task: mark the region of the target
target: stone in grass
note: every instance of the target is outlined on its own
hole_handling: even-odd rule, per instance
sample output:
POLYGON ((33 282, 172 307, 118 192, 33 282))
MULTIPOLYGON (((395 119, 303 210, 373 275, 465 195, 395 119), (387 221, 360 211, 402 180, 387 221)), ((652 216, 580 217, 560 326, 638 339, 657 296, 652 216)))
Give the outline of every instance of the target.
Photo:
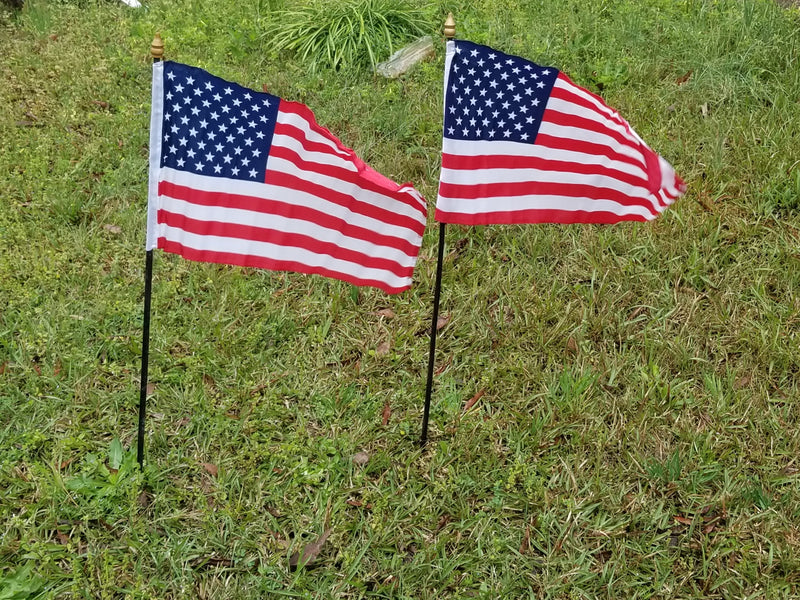
POLYGON ((426 35, 391 55, 389 59, 385 62, 379 63, 376 68, 377 73, 388 78, 396 78, 408 71, 414 65, 430 56, 434 50, 432 36, 426 35))

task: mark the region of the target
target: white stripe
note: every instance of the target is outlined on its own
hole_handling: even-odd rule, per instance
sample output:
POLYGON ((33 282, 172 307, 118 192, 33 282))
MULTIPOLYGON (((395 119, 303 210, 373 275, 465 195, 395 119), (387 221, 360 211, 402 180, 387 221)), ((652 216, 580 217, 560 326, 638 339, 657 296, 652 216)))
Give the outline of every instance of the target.
POLYGON ((410 285, 412 277, 399 277, 385 270, 365 267, 359 264, 312 252, 307 249, 283 246, 264 242, 223 237, 197 235, 161 224, 159 228, 159 237, 195 250, 231 253, 246 256, 253 256, 282 261, 293 261, 311 267, 319 267, 361 279, 370 279, 380 281, 390 287, 399 288, 410 285))
POLYGON ((409 256, 402 251, 393 247, 380 245, 357 238, 345 236, 340 230, 327 228, 317 223, 277 215, 254 212, 254 211, 216 206, 205 206, 162 195, 161 200, 161 209, 197 220, 208 222, 218 222, 274 230, 280 233, 305 235, 322 242, 326 242, 373 257, 379 257, 396 263, 404 267, 414 267, 417 258, 409 256))
POLYGON ((311 123, 307 120, 298 114, 293 112, 284 112, 279 109, 277 115, 276 122, 293 127, 303 133, 303 137, 311 142, 323 144, 329 147, 338 155, 348 158, 353 155, 352 151, 348 151, 335 143, 332 139, 321 132, 314 129, 316 127, 321 127, 316 123, 311 123))
POLYGON ((498 141, 462 141, 444 137, 443 142, 443 153, 461 156, 495 156, 504 155, 508 157, 509 167, 513 168, 515 157, 536 158, 575 163, 586 165, 597 165, 632 175, 641 179, 646 179, 647 175, 645 170, 629 163, 615 160, 606 156, 590 154, 574 151, 549 148, 538 144, 498 141))
POLYGON ((152 75, 150 140, 148 194, 146 241, 146 251, 152 250, 157 247, 157 240, 155 234, 155 229, 157 221, 158 199, 158 178, 161 160, 162 127, 163 121, 163 61, 153 62, 152 75))
POLYGON ((320 185, 330 190, 351 196, 364 203, 401 215, 408 217, 419 223, 426 223, 426 216, 412 206, 388 196, 369 190, 364 189, 353 183, 334 177, 303 169, 288 160, 271 155, 268 159, 267 170, 292 175, 315 184, 320 185))
POLYGON ((652 212, 640 205, 626 206, 610 200, 599 200, 585 197, 581 198, 561 196, 549 196, 542 195, 518 197, 493 196, 488 198, 468 199, 443 197, 439 195, 437 201, 437 209, 447 212, 472 215, 496 212, 509 212, 529 210, 554 210, 596 212, 609 212, 620 216, 637 215, 650 219, 654 218, 652 212))
POLYGON ((345 207, 315 195, 279 186, 257 182, 237 181, 188 173, 170 168, 162 168, 161 173, 161 180, 204 191, 235 194, 282 202, 292 205, 310 208, 344 220, 351 224, 368 229, 379 234, 407 240, 416 246, 420 245, 421 236, 406 227, 396 225, 354 212, 345 207))
POLYGON ((440 178, 441 182, 461 185, 478 186, 483 184, 530 183, 550 183, 588 185, 599 188, 614 190, 631 197, 646 198, 650 196, 650 191, 645 187, 631 185, 612 177, 599 174, 588 175, 580 173, 531 169, 495 169, 489 168, 473 170, 463 170, 449 169, 443 167, 440 178))
MULTIPOLYGON (((621 144, 614 138, 610 136, 580 127, 559 125, 543 120, 539 130, 539 134, 549 135, 558 138, 570 140, 578 140, 605 146, 611 150, 623 156, 627 156, 644 165, 647 165, 641 151, 630 146, 621 144)), ((547 119, 547 114, 545 113, 545 119, 547 119)))
POLYGON ((351 172, 357 172, 357 168, 351 160, 330 154, 318 152, 304 148, 302 142, 297 138, 292 136, 280 134, 275 134, 272 141, 272 145, 278 147, 285 147, 300 155, 306 161, 330 166, 342 169, 351 172))

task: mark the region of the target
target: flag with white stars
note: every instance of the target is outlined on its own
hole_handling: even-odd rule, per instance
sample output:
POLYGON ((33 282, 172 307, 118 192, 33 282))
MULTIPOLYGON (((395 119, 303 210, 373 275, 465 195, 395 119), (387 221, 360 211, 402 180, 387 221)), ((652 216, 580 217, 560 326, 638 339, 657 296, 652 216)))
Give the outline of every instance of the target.
POLYGON ((148 208, 147 249, 160 248, 192 260, 319 274, 359 285, 375 286, 391 294, 410 288, 428 212, 424 198, 409 184, 399 185, 370 168, 317 121, 308 107, 231 83, 198 68, 172 62, 154 63, 150 146, 150 176, 148 208))
POLYGON ((623 118, 594 94, 576 85, 556 68, 543 67, 525 59, 470 42, 450 40, 447 44, 444 85, 444 119, 442 167, 435 217, 437 221, 469 225, 527 223, 612 223, 628 220, 643 221, 653 219, 684 192, 686 186, 666 161, 650 149, 623 118))

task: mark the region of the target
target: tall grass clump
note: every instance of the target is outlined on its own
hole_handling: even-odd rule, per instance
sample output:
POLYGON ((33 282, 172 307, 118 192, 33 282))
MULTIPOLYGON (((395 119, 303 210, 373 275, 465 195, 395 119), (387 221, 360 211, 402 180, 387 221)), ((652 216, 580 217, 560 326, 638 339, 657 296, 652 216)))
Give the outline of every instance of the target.
POLYGON ((392 52, 396 44, 431 31, 433 27, 430 15, 419 6, 403 0, 342 0, 336 3, 325 0, 310 0, 300 6, 277 10, 265 23, 264 38, 268 48, 277 53, 290 52, 313 70, 321 68, 374 68, 378 61, 392 52))

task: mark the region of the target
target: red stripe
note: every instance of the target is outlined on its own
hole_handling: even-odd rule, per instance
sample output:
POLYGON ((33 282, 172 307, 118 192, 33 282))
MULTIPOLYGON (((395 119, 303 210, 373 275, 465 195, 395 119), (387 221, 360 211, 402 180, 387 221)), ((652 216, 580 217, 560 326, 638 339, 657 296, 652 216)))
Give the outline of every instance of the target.
MULTIPOLYGON (((426 207, 408 191, 401 191, 400 187, 387 179, 385 180, 392 183, 392 189, 380 185, 375 181, 365 176, 376 173, 362 163, 360 167, 365 170, 357 172, 350 171, 343 168, 311 161, 292 149, 283 146, 273 145, 270 151, 270 157, 280 158, 289 161, 299 169, 340 180, 355 186, 363 190, 384 196, 403 204, 411 207, 423 216, 426 216, 426 207)), ((416 222, 411 217, 401 216, 394 212, 383 209, 390 216, 390 221, 399 218, 416 222)), ((267 166, 267 178, 271 172, 269 160, 267 166)), ((378 208, 371 204, 361 202, 366 206, 378 208)), ((305 150, 305 140, 300 140, 304 145, 305 150)), ((386 221, 385 217, 380 219, 386 221)))
POLYGON ((319 267, 305 265, 294 261, 286 261, 269 259, 264 257, 211 251, 201 251, 186 247, 179 243, 170 241, 162 237, 158 241, 158 247, 167 252, 177 254, 189 260, 267 269, 279 271, 290 271, 309 274, 316 274, 334 278, 359 286, 372 286, 391 294, 399 293, 410 288, 411 284, 401 287, 393 287, 379 280, 357 278, 351 275, 319 267))
POLYGON ((539 157, 532 157, 512 155, 495 155, 463 156, 447 153, 442 153, 442 168, 457 170, 504 169, 532 169, 551 172, 573 173, 587 175, 603 175, 634 186, 646 187, 648 182, 644 178, 603 165, 581 163, 548 159, 539 157))
POLYGON ((395 248, 411 256, 418 255, 419 247, 405 239, 378 233, 372 230, 351 224, 344 220, 322 211, 277 200, 258 198, 243 195, 200 190, 160 180, 158 188, 158 194, 200 205, 247 210, 264 214, 270 214, 307 221, 331 229, 337 230, 344 236, 371 242, 377 245, 395 248))
POLYGON ((369 217, 381 222, 401 227, 420 235, 424 232, 425 223, 366 202, 359 201, 351 195, 336 191, 306 179, 280 171, 268 168, 266 174, 265 183, 285 188, 304 192, 346 208, 358 214, 369 217))
POLYGON ((388 271, 399 277, 410 277, 413 273, 413 267, 406 267, 393 260, 372 256, 328 242, 324 242, 303 234, 289 233, 278 230, 216 221, 203 221, 194 219, 179 213, 173 213, 162 209, 158 211, 158 222, 192 233, 201 235, 250 240, 269 243, 288 248, 299 248, 366 267, 388 271))
MULTIPOLYGON (((540 131, 537 135, 535 142, 537 146, 553 149, 598 156, 602 156, 612 160, 628 164, 638 168, 644 170, 644 165, 639 161, 627 155, 621 154, 615 150, 606 145, 579 139, 566 138, 544 134, 540 131)), ((580 156, 575 158, 579 160, 580 156)))
POLYGON ((654 213, 652 201, 647 197, 640 197, 630 196, 614 189, 587 184, 540 182, 533 181, 529 182, 497 182, 477 184, 457 184, 440 182, 439 195, 443 197, 471 200, 477 199, 510 196, 526 197, 535 196, 562 196, 572 198, 587 198, 591 200, 603 200, 612 201, 624 206, 640 206, 654 213))
POLYGON ((602 224, 612 224, 624 221, 638 221, 643 222, 648 220, 639 215, 628 215, 622 216, 604 211, 567 211, 555 209, 531 209, 515 211, 489 212, 474 214, 447 212, 437 208, 435 212, 435 218, 436 222, 465 225, 516 224, 542 224, 546 223, 569 224, 589 223, 602 224))

